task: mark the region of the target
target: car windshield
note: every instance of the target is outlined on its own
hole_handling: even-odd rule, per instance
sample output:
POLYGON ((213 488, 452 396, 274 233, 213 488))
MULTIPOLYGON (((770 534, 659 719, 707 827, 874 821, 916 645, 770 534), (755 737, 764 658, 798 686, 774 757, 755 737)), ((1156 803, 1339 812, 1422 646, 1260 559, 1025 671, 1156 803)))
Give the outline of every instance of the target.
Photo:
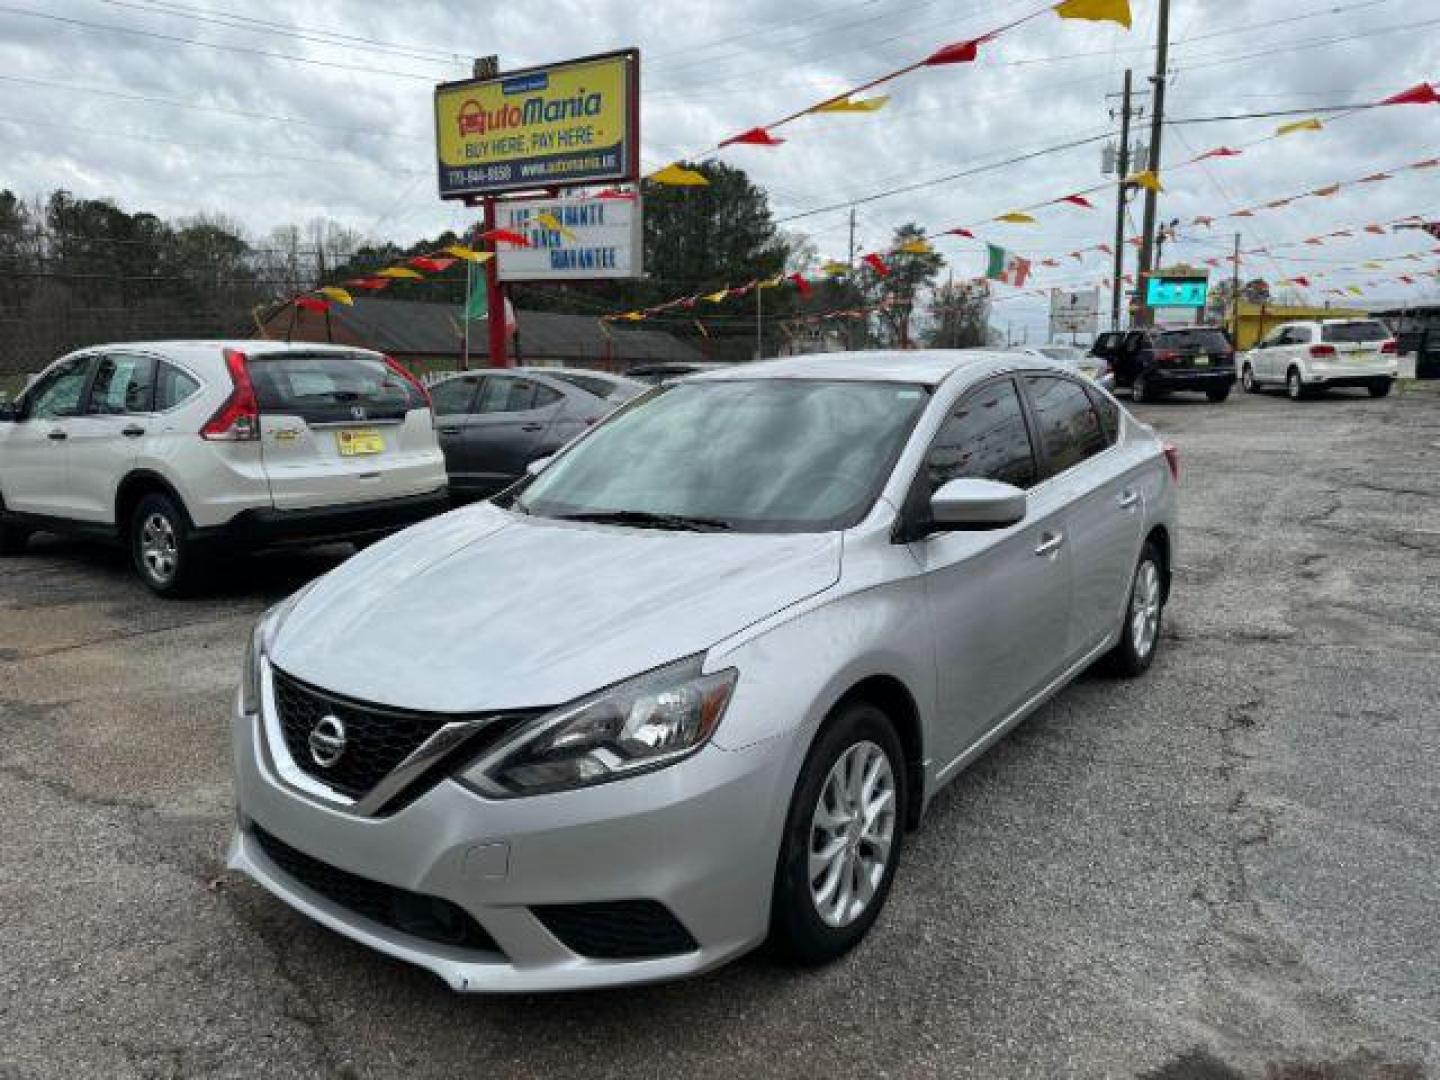
POLYGON ((913 384, 819 380, 757 379, 676 383, 623 408, 520 490, 510 502, 519 511, 552 518, 608 521, 660 528, 686 528, 765 532, 829 531, 854 525, 869 511, 929 397, 925 388, 913 384))
POLYGON ((1377 321, 1352 321, 1354 322, 1326 323, 1322 325, 1322 340, 1331 343, 1372 343, 1386 340, 1391 336, 1383 324, 1377 321))

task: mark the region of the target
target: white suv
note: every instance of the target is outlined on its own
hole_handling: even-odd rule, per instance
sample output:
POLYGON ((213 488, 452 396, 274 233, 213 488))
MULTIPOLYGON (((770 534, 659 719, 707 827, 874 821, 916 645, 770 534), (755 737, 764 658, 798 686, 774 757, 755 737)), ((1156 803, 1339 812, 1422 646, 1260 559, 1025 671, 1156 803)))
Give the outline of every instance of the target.
POLYGON ((1283 386, 1290 398, 1297 400, 1332 387, 1365 387, 1374 398, 1388 395, 1398 374, 1398 353, 1395 339, 1384 324, 1374 319, 1335 319, 1281 324, 1241 358, 1241 382, 1246 392, 1257 393, 1267 386, 1283 386))
POLYGON ((258 341, 137 343, 87 348, 55 361, 12 405, 0 407, 0 554, 19 554, 31 532, 48 531, 101 536, 127 544, 139 576, 158 594, 180 594, 195 586, 216 549, 233 544, 248 547, 337 539, 361 539, 402 527, 447 507, 446 474, 427 393, 415 378, 387 356, 356 348, 258 341))

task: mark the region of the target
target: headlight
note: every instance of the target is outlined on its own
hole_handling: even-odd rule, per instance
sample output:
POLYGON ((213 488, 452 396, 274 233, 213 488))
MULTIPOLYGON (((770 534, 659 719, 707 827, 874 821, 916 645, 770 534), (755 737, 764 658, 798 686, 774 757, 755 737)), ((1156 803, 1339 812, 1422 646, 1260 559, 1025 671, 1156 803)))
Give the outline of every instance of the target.
POLYGON ((261 659, 267 653, 269 644, 285 620, 302 599, 321 579, 316 578, 290 596, 271 607, 259 618, 251 633, 244 658, 239 695, 239 704, 243 714, 253 716, 259 714, 261 699, 261 659))
POLYGON ((733 669, 701 675, 701 657, 696 656, 655 670, 544 715, 481 759, 466 773, 465 780, 489 797, 508 797, 547 793, 602 783, 672 764, 695 752, 709 739, 717 727, 733 692, 738 673, 733 669))

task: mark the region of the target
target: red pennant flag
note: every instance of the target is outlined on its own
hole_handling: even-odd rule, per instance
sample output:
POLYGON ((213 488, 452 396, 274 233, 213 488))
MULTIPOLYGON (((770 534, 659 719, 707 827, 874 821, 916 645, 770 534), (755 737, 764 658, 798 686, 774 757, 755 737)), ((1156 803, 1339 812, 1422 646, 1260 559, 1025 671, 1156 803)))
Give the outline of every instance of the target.
POLYGON ((368 276, 363 278, 352 279, 345 282, 346 286, 372 291, 382 290, 388 287, 391 283, 390 279, 368 276))
POLYGON ((1246 217, 1246 218, 1254 216, 1253 211, 1248 209, 1244 209, 1234 212, 1227 216, 1237 218, 1246 217))
POLYGON ((1220 260, 1217 258, 1209 258, 1204 260, 1205 264, 1214 267, 1220 267, 1220 260))
POLYGON ((881 277, 887 277, 890 273, 890 269, 883 259, 879 254, 872 253, 862 256, 862 261, 869 265, 876 274, 881 277))
POLYGON ((1054 268, 1060 265, 1058 261, 1052 258, 1048 258, 1041 261, 1041 266, 1054 268))
POLYGON ((935 66, 973 62, 978 58, 978 46, 990 39, 990 34, 976 39, 953 43, 943 47, 932 54, 923 61, 924 66, 935 66))
POLYGON ((1211 217, 1203 216, 1199 216, 1193 219, 1192 225, 1199 227, 1212 227, 1214 219, 1211 217))
POLYGON ((1298 276, 1290 279, 1292 283, 1303 288, 1308 288, 1310 285, 1310 280, 1306 277, 1302 276, 1298 276))
POLYGON ((1109 244, 1102 243, 1096 245, 1096 250, 1107 255, 1113 255, 1113 250, 1109 244))
POLYGON ((763 146, 778 146, 786 140, 772 136, 765 128, 755 127, 735 136, 725 140, 718 145, 722 147, 737 144, 763 146))
POLYGON ((1384 235, 1386 231, 1382 225, 1376 224, 1371 224, 1366 226, 1364 231, 1379 235, 1384 235))
POLYGON ((1143 237, 1135 237, 1127 238, 1127 243, 1138 248, 1143 245, 1143 237))
POLYGON ((1083 262, 1083 257, 1082 253, 1078 251, 1070 252, 1068 256, 1078 261, 1083 262))
POLYGON ((302 310, 317 312, 324 312, 328 310, 328 306, 325 300, 313 297, 297 297, 294 302, 296 307, 302 310))
POLYGON ((1358 182, 1365 183, 1372 183, 1390 179, 1390 174, 1381 172, 1364 177, 1358 182))
POLYGON ((961 237, 974 239, 975 237, 972 231, 962 227, 957 227, 946 231, 943 235, 956 235, 961 237))
POLYGON ((424 256, 418 256, 409 260, 409 265, 415 268, 429 272, 436 273, 442 272, 454 264, 456 260, 451 258, 424 256))
POLYGON ((1063 197, 1055 201, 1069 203, 1083 208, 1094 209, 1094 205, 1086 198, 1082 195, 1078 194, 1071 194, 1063 197))
POLYGON ((1289 197, 1284 199, 1276 200, 1269 203, 1265 204, 1266 208, 1272 209, 1284 207, 1292 201, 1289 197))
POLYGON ((1415 279, 1407 275, 1401 274, 1398 279, 1403 283, 1408 284, 1414 284, 1415 279))
POLYGON ((603 190, 598 193, 595 198, 608 201, 635 201, 637 195, 633 192, 625 191, 618 188, 611 187, 603 190))
POLYGON ((497 228, 481 233, 479 239, 505 243, 520 247, 531 247, 530 242, 526 237, 513 231, 501 228, 497 228))
POLYGON ((1346 238, 1353 237, 1353 233, 1349 230, 1341 229, 1326 235, 1329 237, 1335 238, 1344 237, 1346 238))
POLYGON ((812 287, 802 274, 798 273, 792 273, 786 277, 796 285, 797 290, 802 297, 808 298, 812 293, 812 287))
POLYGON ((1195 159, 1197 162, 1213 158, 1220 158, 1237 156, 1241 155, 1242 151, 1237 149, 1221 146, 1206 152, 1195 159))
POLYGON ((1417 162, 1407 166, 1411 169, 1425 169, 1434 167, 1440 164, 1440 158, 1433 158, 1417 162))
POLYGON ((1304 242, 1304 244, 1318 246, 1323 245, 1323 237, 1308 237, 1304 242))
POLYGON ((1378 104, 1385 105, 1414 104, 1433 104, 1440 103, 1440 95, 1432 84, 1427 82, 1418 84, 1383 100, 1378 104))

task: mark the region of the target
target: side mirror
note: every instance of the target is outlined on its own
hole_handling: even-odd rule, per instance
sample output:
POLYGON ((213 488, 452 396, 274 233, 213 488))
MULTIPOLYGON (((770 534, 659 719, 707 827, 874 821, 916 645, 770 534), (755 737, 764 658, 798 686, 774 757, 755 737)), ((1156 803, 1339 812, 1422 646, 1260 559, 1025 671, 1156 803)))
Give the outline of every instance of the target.
POLYGON ((548 455, 529 462, 526 467, 526 471, 528 475, 533 476, 537 475, 545 470, 553 459, 553 455, 548 455))
POLYGON ((945 483, 933 494, 930 502, 931 526, 938 531, 953 531, 1003 528, 1023 521, 1027 511, 1027 496, 1023 490, 1006 483, 978 478, 958 478, 945 483))

